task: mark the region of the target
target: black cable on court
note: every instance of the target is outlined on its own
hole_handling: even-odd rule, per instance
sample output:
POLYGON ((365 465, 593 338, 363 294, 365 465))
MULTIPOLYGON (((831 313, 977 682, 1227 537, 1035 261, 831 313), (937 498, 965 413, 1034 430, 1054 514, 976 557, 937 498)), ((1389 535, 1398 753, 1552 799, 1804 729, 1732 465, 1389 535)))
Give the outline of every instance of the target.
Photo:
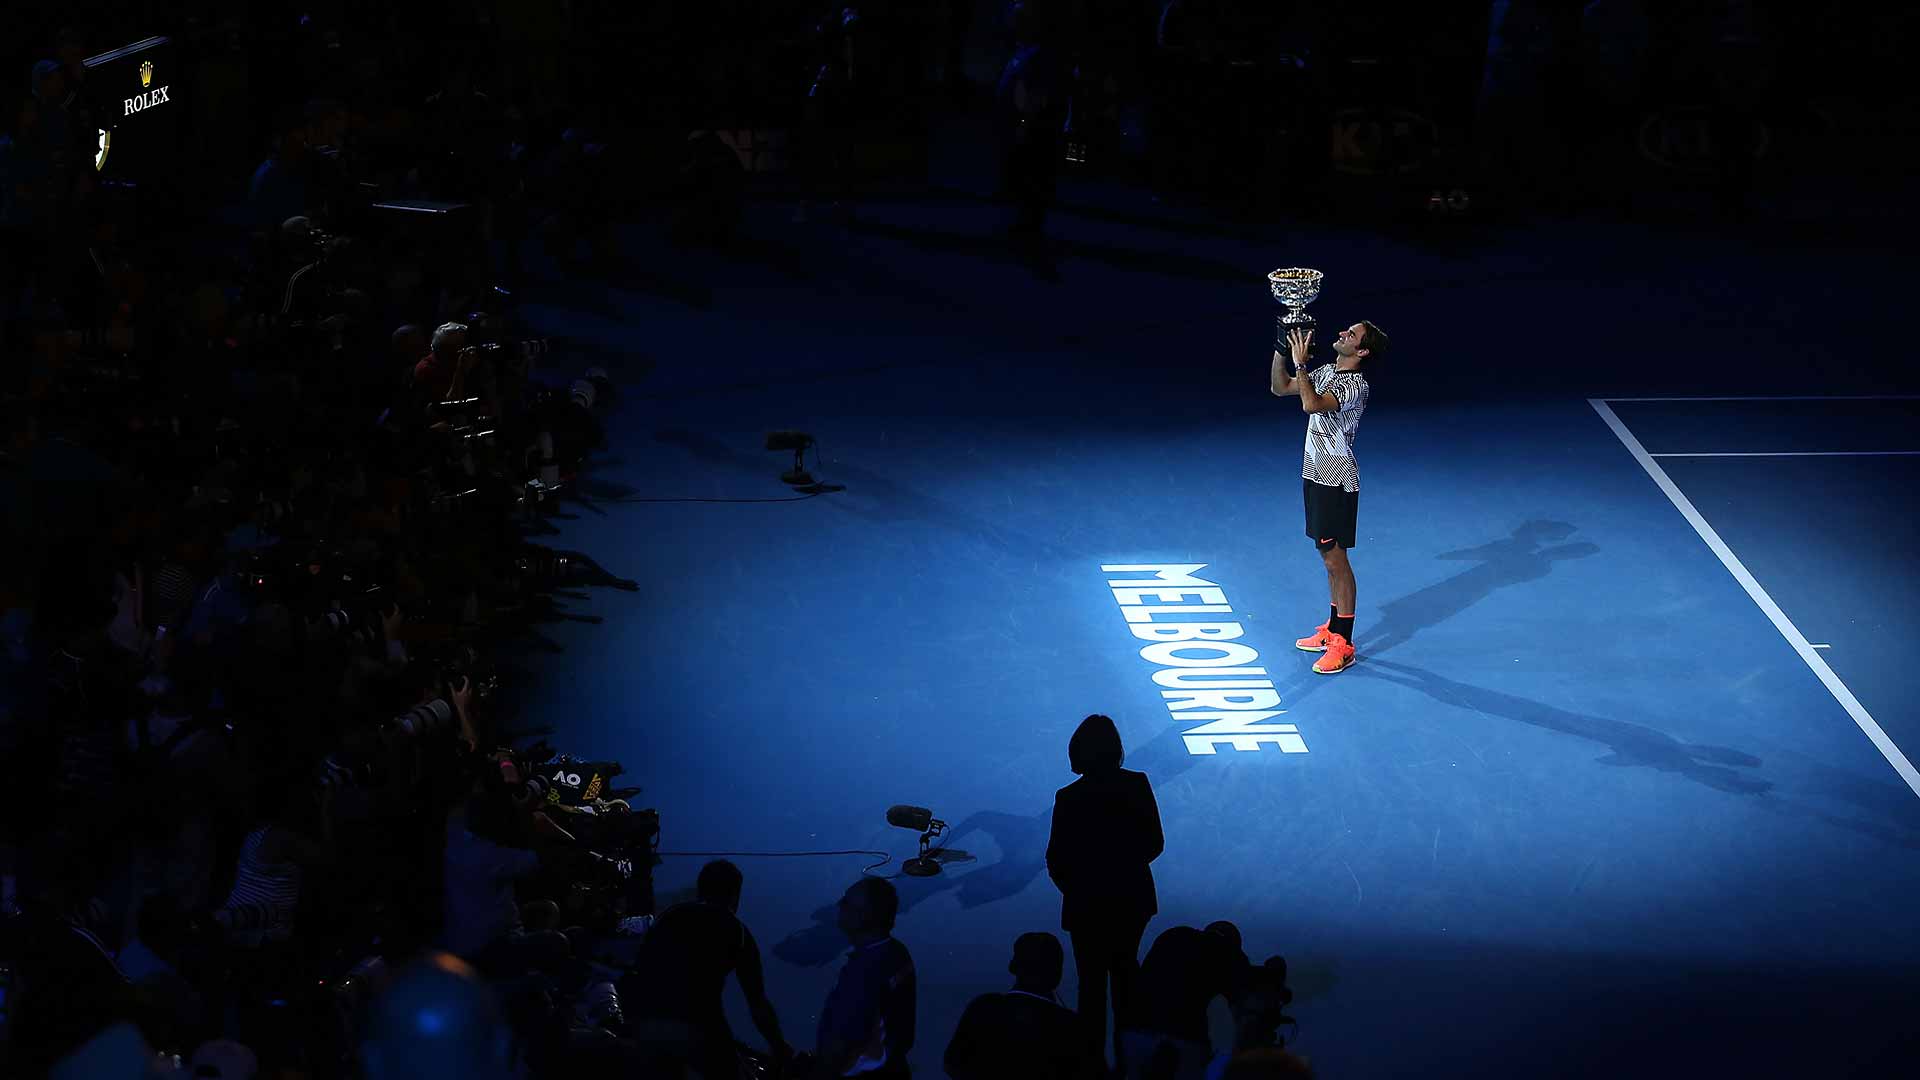
MULTIPOLYGON (((643 497, 625 496, 595 500, 595 503, 674 503, 679 502, 702 503, 781 503, 807 500, 836 492, 845 488, 834 486, 828 486, 816 481, 815 486, 821 488, 801 495, 777 498, 712 498, 690 497, 643 497)), ((816 462, 816 471, 822 470, 819 444, 817 438, 813 444, 816 462)))
POLYGON ((862 868, 863 877, 875 869, 892 861, 892 856, 886 852, 868 849, 848 849, 842 850, 798 851, 653 851, 653 855, 660 857, 674 856, 683 857, 809 857, 865 854, 879 856, 878 860, 862 868))

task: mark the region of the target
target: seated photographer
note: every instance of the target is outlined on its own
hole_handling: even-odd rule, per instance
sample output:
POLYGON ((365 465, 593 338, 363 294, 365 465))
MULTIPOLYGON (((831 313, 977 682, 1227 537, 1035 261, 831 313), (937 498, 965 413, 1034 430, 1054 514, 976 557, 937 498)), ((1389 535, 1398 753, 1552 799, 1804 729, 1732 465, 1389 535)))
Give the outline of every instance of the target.
POLYGON ((256 790, 256 823, 243 842, 229 895, 212 913, 213 921, 225 929, 230 944, 249 948, 288 940, 292 934, 306 872, 331 861, 330 815, 325 787, 316 806, 304 801, 308 788, 296 782, 269 777, 256 790))
POLYGON ((413 374, 414 387, 423 395, 424 404, 457 399, 466 395, 466 379, 477 363, 477 354, 468 349, 469 330, 465 324, 447 321, 436 328, 432 335, 428 354, 416 362, 413 374))
POLYGON ((469 960, 486 973, 504 975, 564 964, 572 953, 567 937, 557 930, 527 930, 514 884, 539 872, 542 866, 540 856, 532 847, 533 833, 545 814, 526 815, 515 807, 506 782, 497 774, 483 778, 476 792, 447 818, 444 857, 443 943, 450 952, 469 960))
POLYGON ((1105 1071, 1088 1030, 1078 1014, 1059 1003, 1056 993, 1064 968, 1064 949, 1052 933, 1034 932, 1021 935, 1015 943, 1008 970, 1016 978, 1010 991, 980 995, 969 1003, 946 1050, 944 1060, 945 1071, 952 1080, 1098 1080, 1105 1071))
POLYGON ((1123 1067, 1128 1080, 1202 1080, 1213 1057, 1206 1010, 1215 997, 1234 998, 1243 983, 1249 966, 1236 925, 1218 920, 1203 930, 1188 926, 1175 926, 1159 934, 1142 963, 1136 998, 1122 1034, 1123 1067))
POLYGON ((288 108, 277 115, 271 153, 254 171, 249 184, 249 198, 252 222, 259 229, 271 229, 290 217, 303 214, 309 206, 314 163, 304 118, 288 108))
POLYGON ((717 859, 705 865, 697 876, 697 899, 662 911, 646 934, 633 970, 620 981, 620 997, 637 1039, 665 1058, 682 1064, 710 1080, 734 1080, 741 1072, 734 1037, 725 1017, 722 995, 729 973, 738 980, 753 1021, 778 1062, 790 1061, 794 1050, 783 1038, 775 1011, 766 993, 759 945, 737 914, 744 877, 733 863, 717 859))
POLYGON ((836 907, 836 923, 853 947, 818 1016, 816 1049, 808 1075, 814 1080, 860 1075, 872 1080, 905 1080, 910 1074, 908 1059, 917 1035, 917 974, 908 948, 892 935, 899 909, 899 894, 889 880, 863 875, 844 892, 836 907))
POLYGON ((390 336, 391 353, 396 373, 403 368, 409 371, 430 351, 430 338, 426 330, 420 326, 412 323, 407 323, 396 327, 390 336))
POLYGON ((284 330, 305 330, 330 313, 324 309, 335 284, 329 279, 335 276, 334 257, 348 242, 343 238, 331 237, 317 229, 309 217, 298 215, 289 218, 281 224, 281 243, 278 253, 279 269, 276 275, 283 283, 273 308, 274 324, 284 330))

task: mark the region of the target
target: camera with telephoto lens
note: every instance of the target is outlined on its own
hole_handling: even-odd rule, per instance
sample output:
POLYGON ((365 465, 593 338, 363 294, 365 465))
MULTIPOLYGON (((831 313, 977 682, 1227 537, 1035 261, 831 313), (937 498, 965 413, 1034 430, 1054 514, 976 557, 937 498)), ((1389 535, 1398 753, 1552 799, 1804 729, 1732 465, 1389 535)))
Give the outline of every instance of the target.
POLYGON ((485 343, 469 347, 498 363, 504 359, 522 363, 530 362, 547 354, 553 346, 549 338, 529 338, 500 343, 485 343))
POLYGON ((1279 1027, 1286 1026, 1297 1028, 1299 1022, 1283 1011, 1292 1003, 1294 995, 1288 985, 1288 971, 1285 959, 1276 955, 1270 957, 1260 966, 1250 966, 1244 974, 1242 984, 1231 1003, 1236 1025, 1242 1029, 1244 1036, 1258 1046, 1284 1047, 1284 1042, 1279 1035, 1279 1027))
POLYGON ((488 422, 486 418, 478 418, 473 421, 453 425, 448 432, 455 448, 465 451, 493 448, 499 431, 488 422))
POLYGON ((544 512, 556 509, 560 490, 559 485, 544 483, 538 477, 513 486, 513 507, 516 514, 523 519, 531 520, 544 512))
POLYGON ((445 487, 436 484, 425 487, 427 508, 433 513, 448 514, 467 511, 477 505, 480 492, 477 487, 445 487))
POLYGON ((270 594, 277 588, 282 578, 280 570, 264 552, 255 550, 247 552, 236 561, 235 575, 242 589, 250 595, 258 597, 270 594))
POLYGON ((435 420, 452 420, 477 414, 482 410, 481 399, 477 396, 471 396, 430 403, 428 407, 429 416, 435 420))
POLYGON ((432 403, 428 409, 430 421, 446 423, 447 445, 452 450, 463 451, 479 445, 490 446, 496 433, 492 418, 485 413, 481 398, 474 396, 432 403))
POLYGON ((519 783, 510 786, 509 794, 516 807, 529 811, 539 809, 549 800, 550 787, 546 779, 536 774, 531 774, 519 783))
POLYGON ((350 752, 340 751, 327 756, 317 769, 315 779, 319 788, 337 793, 344 790, 364 790, 377 789, 385 785, 385 772, 373 761, 350 752))
POLYGON ((581 378, 574 380, 569 389, 570 400, 579 408, 591 411, 597 406, 604 406, 612 401, 613 385, 603 368, 595 367, 587 370, 581 378))
POLYGON ((431 659, 438 685, 450 694, 463 680, 467 680, 476 699, 482 701, 489 700, 499 688, 498 672, 485 663, 473 646, 461 644, 455 646, 431 659))
POLYGON ((305 590, 304 595, 287 598, 302 603, 309 616, 333 632, 370 640, 378 633, 381 621, 394 604, 389 589, 383 584, 374 568, 358 564, 342 550, 321 544, 312 550, 293 577, 305 590))
POLYGON ((391 973, 384 957, 374 954, 363 958, 343 975, 331 982, 331 996, 335 1007, 334 1018, 339 1030, 344 1035, 343 1042, 348 1047, 357 1045, 360 1025, 369 1005, 391 983, 391 973))

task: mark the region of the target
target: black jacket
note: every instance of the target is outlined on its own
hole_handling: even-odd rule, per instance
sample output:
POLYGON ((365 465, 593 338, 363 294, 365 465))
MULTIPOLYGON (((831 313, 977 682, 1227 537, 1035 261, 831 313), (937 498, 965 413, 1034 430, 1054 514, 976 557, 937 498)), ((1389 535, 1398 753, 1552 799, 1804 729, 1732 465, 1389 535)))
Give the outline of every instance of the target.
POLYGON ((1019 991, 980 995, 967 1006, 944 1055, 945 1073, 953 1080, 1100 1080, 1105 1066, 1079 1015, 1054 1001, 1019 991))
POLYGON ((1091 928, 1101 923, 1122 923, 1147 919, 1157 912, 1157 895, 1149 864, 1162 853, 1164 843, 1158 807, 1146 774, 1118 768, 1108 772, 1087 775, 1057 791, 1046 858, 1049 875, 1063 894, 1062 928, 1069 931, 1091 928))
POLYGON ((1223 937, 1189 926, 1175 926, 1160 933, 1142 962, 1138 994, 1130 1024, 1142 1030, 1158 1032, 1192 1042, 1210 1044, 1206 1010, 1215 997, 1232 997, 1246 976, 1249 966, 1246 954, 1223 937))

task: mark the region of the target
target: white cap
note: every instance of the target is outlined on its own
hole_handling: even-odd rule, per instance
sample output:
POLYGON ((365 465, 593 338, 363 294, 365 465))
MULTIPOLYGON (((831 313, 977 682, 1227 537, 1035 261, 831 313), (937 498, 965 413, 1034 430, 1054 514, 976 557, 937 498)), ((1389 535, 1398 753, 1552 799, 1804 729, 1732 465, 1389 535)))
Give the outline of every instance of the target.
POLYGON ((447 322, 436 328, 432 336, 430 346, 432 350, 438 352, 447 338, 457 334, 462 335, 466 334, 470 328, 465 324, 454 322, 447 322))

